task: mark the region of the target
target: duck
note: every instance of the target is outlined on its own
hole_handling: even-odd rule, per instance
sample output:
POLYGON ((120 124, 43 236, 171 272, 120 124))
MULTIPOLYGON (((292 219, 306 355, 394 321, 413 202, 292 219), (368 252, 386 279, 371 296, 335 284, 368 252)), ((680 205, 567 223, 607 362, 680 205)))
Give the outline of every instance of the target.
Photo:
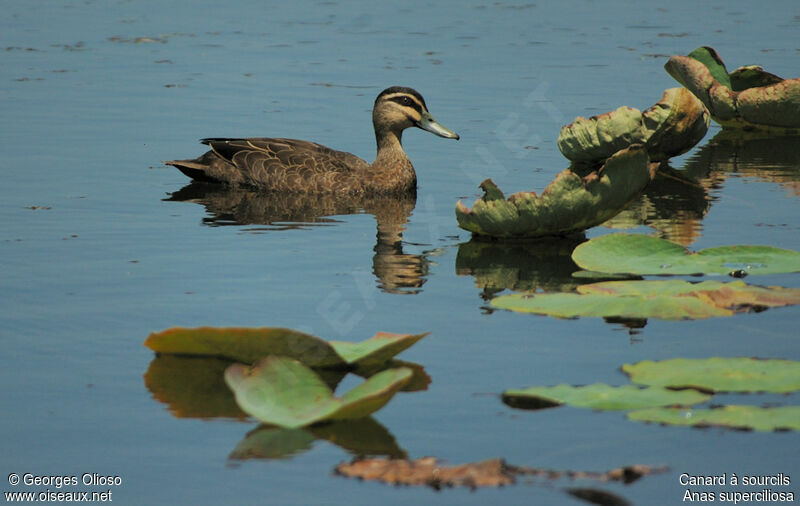
POLYGON ((211 149, 198 158, 187 160, 170 160, 163 163, 173 166, 195 181, 252 187, 262 190, 289 193, 386 194, 416 192, 417 179, 414 167, 402 147, 402 134, 407 128, 416 127, 444 138, 460 140, 458 134, 437 122, 428 110, 425 100, 419 92, 409 87, 393 86, 382 91, 374 102, 372 117, 378 151, 372 164, 350 153, 336 150, 310 141, 282 138, 207 138, 199 141, 211 149))

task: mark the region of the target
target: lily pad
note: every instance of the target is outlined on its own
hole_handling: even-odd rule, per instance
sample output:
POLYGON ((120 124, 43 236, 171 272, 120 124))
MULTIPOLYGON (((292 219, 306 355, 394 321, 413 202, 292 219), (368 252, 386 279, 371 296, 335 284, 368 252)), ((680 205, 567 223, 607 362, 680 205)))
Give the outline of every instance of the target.
POLYGON ((407 368, 388 369, 374 375, 340 398, 334 397, 332 390, 312 370, 296 360, 286 357, 270 356, 249 367, 239 364, 231 365, 225 372, 225 381, 234 393, 237 402, 244 411, 265 423, 290 428, 301 427, 325 420, 355 419, 367 416, 381 408, 411 379, 413 372, 407 368))
POLYGON ((755 66, 741 67, 729 75, 722 60, 712 47, 699 47, 687 56, 672 56, 664 67, 670 75, 687 88, 708 108, 713 119, 725 128, 774 130, 784 133, 795 134, 800 133, 800 78, 784 79, 764 71, 761 67, 755 66))
POLYGON ((784 393, 800 390, 800 362, 780 359, 728 358, 713 357, 708 359, 691 359, 679 358, 655 362, 650 360, 622 366, 622 370, 636 383, 651 386, 661 386, 676 389, 690 388, 715 392, 767 392, 784 393))
POLYGON ((328 342, 312 335, 286 328, 224 328, 210 327, 188 328, 177 327, 150 334, 144 344, 157 353, 206 356, 214 356, 251 364, 261 358, 272 355, 294 358, 313 368, 339 368, 387 361, 428 334, 393 334, 380 332, 368 340, 358 343, 352 343, 336 341, 328 342))
POLYGON ((666 406, 686 406, 707 401, 711 396, 692 390, 676 391, 658 387, 642 388, 633 385, 613 386, 602 384, 594 384, 583 386, 574 386, 563 384, 554 386, 536 386, 514 390, 508 390, 503 393, 503 402, 513 407, 537 409, 558 406, 565 404, 572 406, 589 408, 597 410, 624 410, 666 406))
POLYGON ((330 341, 329 343, 334 349, 347 363, 363 365, 379 363, 384 363, 411 346, 430 333, 425 333, 413 335, 407 334, 398 334, 379 332, 368 340, 356 343, 341 341, 330 341))
POLYGON ((715 247, 692 253, 682 246, 663 239, 643 235, 623 234, 611 234, 592 239, 578 246, 572 253, 572 258, 578 266, 586 270, 602 272, 650 275, 738 274, 736 275, 785 273, 800 271, 800 252, 767 246, 746 245, 715 247))
POLYGON ((732 315, 736 313, 800 303, 800 290, 778 287, 762 287, 748 285, 740 281, 725 283, 710 281, 691 283, 683 280, 645 281, 610 281, 577 286, 577 293, 529 294, 514 294, 497 297, 491 301, 491 306, 514 311, 541 314, 564 318, 587 317, 655 318, 667 320, 699 319, 732 315))
POLYGON ((558 147, 562 154, 572 162, 589 164, 600 163, 611 156, 616 152, 633 144, 645 144, 651 161, 663 161, 686 152, 698 143, 706 134, 709 124, 709 114, 702 102, 684 88, 672 88, 664 91, 660 100, 644 112, 634 108, 623 106, 613 111, 589 118, 578 117, 569 125, 562 127, 558 139, 558 147))
POLYGON ((717 426, 742 430, 770 431, 787 430, 800 430, 800 406, 762 407, 743 405, 730 405, 717 408, 705 409, 655 408, 631 412, 626 415, 631 420, 672 425, 678 425, 700 427, 717 426))
POLYGON ((570 170, 562 171, 540 196, 533 192, 518 192, 505 199, 504 195, 489 178, 480 185, 486 194, 476 201, 471 210, 458 201, 455 211, 459 227, 477 235, 501 238, 530 238, 577 233, 602 223, 616 215, 647 186, 653 175, 644 146, 636 145, 618 152, 608 159, 603 167, 583 178, 570 170))

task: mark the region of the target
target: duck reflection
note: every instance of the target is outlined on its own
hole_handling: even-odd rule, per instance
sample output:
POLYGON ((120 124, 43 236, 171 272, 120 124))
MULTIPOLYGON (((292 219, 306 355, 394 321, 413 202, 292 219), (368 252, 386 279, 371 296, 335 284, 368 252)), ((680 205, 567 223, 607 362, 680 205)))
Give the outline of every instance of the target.
POLYGON ((692 155, 680 171, 665 164, 660 166, 654 180, 637 200, 604 226, 622 229, 645 225, 657 231, 661 237, 688 247, 702 235, 702 221, 714 202, 720 198, 720 192, 726 180, 733 175, 755 178, 760 181, 777 183, 794 195, 800 195, 800 137, 770 137, 762 134, 721 131, 692 155))
POLYGON ((264 228, 250 230, 275 230, 298 229, 339 223, 333 216, 365 213, 374 215, 377 223, 377 240, 374 248, 373 271, 380 289, 388 293, 405 294, 417 294, 426 281, 429 271, 429 261, 425 255, 408 254, 403 251, 402 235, 416 202, 416 193, 411 193, 397 196, 316 194, 283 194, 198 182, 194 182, 171 194, 167 201, 193 202, 203 205, 210 215, 202 220, 207 226, 246 225, 260 225, 264 228))

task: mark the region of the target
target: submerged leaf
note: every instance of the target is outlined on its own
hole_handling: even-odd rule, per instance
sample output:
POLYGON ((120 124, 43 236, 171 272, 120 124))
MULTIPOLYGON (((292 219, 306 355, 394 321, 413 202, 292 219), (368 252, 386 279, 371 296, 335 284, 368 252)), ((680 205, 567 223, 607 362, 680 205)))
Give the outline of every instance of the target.
POLYGON ((562 154, 572 162, 589 164, 600 163, 618 151, 634 144, 644 144, 651 161, 663 161, 686 152, 698 143, 707 133, 710 118, 705 106, 690 92, 684 88, 666 89, 658 102, 643 112, 630 107, 624 106, 610 112, 589 118, 578 117, 569 125, 562 127, 558 139, 558 147, 562 154))
POLYGON ((630 412, 627 416, 631 420, 672 425, 678 425, 700 427, 717 426, 742 430, 770 431, 787 430, 800 430, 800 406, 762 407, 743 405, 729 405, 718 408, 708 409, 655 408, 630 412))
POLYGON ((577 286, 577 293, 533 294, 514 294, 497 297, 491 301, 492 306, 513 311, 541 314, 564 318, 587 317, 655 318, 669 320, 698 319, 732 315, 738 312, 763 309, 800 303, 800 290, 780 287, 763 287, 748 285, 741 281, 726 283, 711 281, 692 283, 682 280, 648 281, 635 280, 631 281, 610 281, 577 286))
POLYGON ((388 369, 372 376, 341 398, 334 397, 332 390, 310 369, 298 361, 286 357, 270 356, 249 367, 239 364, 232 365, 225 371, 225 381, 234 393, 237 402, 244 411, 265 423, 290 428, 301 427, 325 420, 362 418, 383 407, 397 391, 409 381, 413 374, 409 368, 388 369))
POLYGON ((633 364, 624 364, 621 369, 630 376, 633 382, 650 386, 660 386, 672 388, 693 388, 705 391, 722 392, 769 392, 784 393, 800 390, 800 362, 780 359, 729 358, 714 357, 707 359, 689 359, 679 358, 655 362, 647 360, 633 364))
POLYGON ((565 478, 573 480, 588 479, 600 481, 618 481, 630 483, 645 475, 664 472, 665 468, 653 468, 649 466, 637 465, 623 467, 604 472, 564 471, 510 465, 500 458, 453 466, 447 466, 431 456, 415 460, 395 459, 366 459, 340 464, 333 470, 336 474, 347 477, 399 485, 426 485, 438 489, 445 487, 462 486, 471 488, 484 487, 495 487, 515 484, 517 476, 531 476, 555 480, 565 478))
POLYGON ((290 329, 266 327, 260 328, 219 328, 211 327, 185 328, 175 327, 164 331, 152 333, 143 344, 158 353, 222 357, 232 360, 251 364, 261 358, 272 355, 294 358, 311 367, 318 368, 359 366, 365 364, 384 363, 428 334, 395 334, 380 332, 368 340, 358 343, 335 341, 327 342, 317 337, 290 329))
POLYGON ((562 384, 549 387, 537 386, 514 390, 508 390, 503 393, 503 402, 511 406, 525 408, 533 404, 533 409, 566 404, 572 406, 589 408, 597 410, 624 410, 666 406, 686 406, 707 401, 711 397, 693 390, 677 391, 657 387, 643 388, 631 385, 613 386, 602 384, 595 384, 583 386, 574 386, 562 384))
POLYGON ((645 275, 669 275, 724 274, 740 271, 745 274, 770 274, 800 271, 800 252, 766 246, 741 245, 710 248, 694 253, 688 252, 684 247, 666 240, 643 235, 629 234, 611 234, 592 239, 578 246, 572 254, 572 260, 582 268, 591 271, 645 275))
MULTIPOLYGON (((521 192, 513 194, 507 200, 497 197, 499 190, 486 193, 484 197, 476 201, 471 211, 459 201, 456 206, 456 216, 460 227, 474 234, 502 238, 528 238, 576 233, 603 223, 617 214, 642 191, 652 178, 646 151, 640 144, 616 153, 596 172, 582 178, 570 170, 562 171, 540 196, 533 192, 521 192)), ((491 181, 485 181, 481 187, 497 189, 491 181)))

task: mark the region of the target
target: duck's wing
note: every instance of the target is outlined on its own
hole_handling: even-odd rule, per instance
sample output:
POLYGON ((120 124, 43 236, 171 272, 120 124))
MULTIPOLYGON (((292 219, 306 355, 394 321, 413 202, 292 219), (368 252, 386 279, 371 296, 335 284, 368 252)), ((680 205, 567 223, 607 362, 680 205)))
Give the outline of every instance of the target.
POLYGON ((368 169, 368 163, 357 156, 308 141, 279 138, 255 138, 243 139, 209 138, 200 141, 210 147, 213 153, 228 165, 230 170, 237 172, 236 181, 259 187, 282 191, 308 191, 313 192, 336 191, 359 191, 358 173, 368 169))

